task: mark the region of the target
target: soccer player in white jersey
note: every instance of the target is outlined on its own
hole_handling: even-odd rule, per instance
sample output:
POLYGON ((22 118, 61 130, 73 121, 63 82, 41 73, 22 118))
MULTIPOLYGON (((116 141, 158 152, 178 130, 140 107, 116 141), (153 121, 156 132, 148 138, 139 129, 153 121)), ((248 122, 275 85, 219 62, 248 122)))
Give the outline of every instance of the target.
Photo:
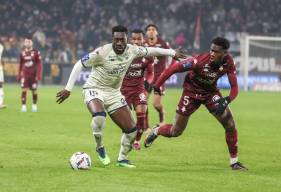
POLYGON ((2 44, 0 42, 0 109, 2 109, 6 108, 6 105, 4 103, 4 92, 3 88, 4 78, 3 70, 2 61, 1 62, 2 55, 4 48, 2 44))
POLYGON ((93 67, 90 75, 83 87, 84 102, 92 116, 91 126, 97 146, 96 150, 100 160, 104 165, 108 165, 110 163, 110 159, 106 153, 103 141, 103 130, 106 116, 106 112, 110 115, 111 119, 122 129, 123 133, 121 140, 121 146, 117 162, 117 166, 131 168, 135 167, 127 158, 128 154, 132 148, 132 144, 135 138, 137 132, 135 122, 124 98, 120 91, 122 81, 131 63, 135 58, 147 56, 151 56, 166 55, 178 58, 184 58, 185 56, 180 50, 176 51, 171 49, 147 48, 129 44, 127 44, 127 28, 119 25, 112 28, 112 43, 100 47, 85 56, 75 64, 71 73, 67 84, 64 89, 57 93, 57 102, 61 103, 68 98, 76 80, 83 67, 93 67))

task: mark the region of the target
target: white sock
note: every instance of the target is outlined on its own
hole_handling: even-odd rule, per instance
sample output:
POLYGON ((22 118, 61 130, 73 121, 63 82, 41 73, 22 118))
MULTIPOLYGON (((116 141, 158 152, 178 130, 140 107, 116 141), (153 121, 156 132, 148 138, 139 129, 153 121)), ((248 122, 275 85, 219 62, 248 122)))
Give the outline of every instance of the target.
POLYGON ((238 156, 234 158, 230 158, 230 165, 231 165, 238 162, 238 156))
POLYGON ((96 116, 92 118, 91 125, 93 131, 93 135, 96 143, 97 148, 99 148, 103 146, 103 134, 102 132, 104 128, 105 124, 105 119, 107 119, 103 116, 96 116))
POLYGON ((121 138, 121 145, 119 154, 118 159, 118 161, 125 160, 127 159, 128 154, 132 149, 132 145, 135 139, 137 132, 137 130, 134 131, 134 132, 127 134, 128 133, 123 133, 123 134, 121 138))
POLYGON ((4 91, 2 87, 0 89, 0 105, 5 104, 3 103, 4 99, 4 91))

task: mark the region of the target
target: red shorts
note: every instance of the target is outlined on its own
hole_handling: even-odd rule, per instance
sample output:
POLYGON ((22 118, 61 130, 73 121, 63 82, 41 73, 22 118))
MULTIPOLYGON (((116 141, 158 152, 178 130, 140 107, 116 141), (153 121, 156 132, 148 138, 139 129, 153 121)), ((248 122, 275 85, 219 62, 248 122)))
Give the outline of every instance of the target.
POLYGON ((138 105, 147 105, 147 97, 146 92, 144 88, 143 89, 139 89, 135 87, 131 87, 129 88, 125 88, 121 89, 121 93, 125 96, 125 99, 127 103, 130 108, 133 106, 134 108, 138 105))
POLYGON ((38 85, 38 83, 34 77, 22 77, 21 80, 21 87, 24 88, 28 88, 32 90, 36 90, 38 85))
POLYGON ((187 91, 183 91, 181 98, 178 104, 176 112, 180 114, 185 116, 189 116, 199 108, 201 104, 205 105, 205 106, 209 111, 211 113, 215 111, 216 109, 216 105, 215 101, 222 97, 221 93, 218 91, 202 95, 200 94, 196 94, 190 93, 187 91))

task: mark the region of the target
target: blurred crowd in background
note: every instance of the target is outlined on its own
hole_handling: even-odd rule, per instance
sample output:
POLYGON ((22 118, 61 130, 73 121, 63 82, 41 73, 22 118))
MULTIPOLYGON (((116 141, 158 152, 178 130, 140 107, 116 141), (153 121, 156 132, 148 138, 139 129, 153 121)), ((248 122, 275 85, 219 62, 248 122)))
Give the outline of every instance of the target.
POLYGON ((147 24, 153 23, 159 26, 159 35, 169 42, 173 48, 181 46, 191 51, 204 51, 208 50, 210 41, 214 36, 224 36, 234 43, 239 41, 239 35, 246 33, 257 35, 264 35, 281 36, 281 4, 279 0, 271 0, 269 4, 267 0, 141 0, 35 0, 7 0, 0 3, 0 39, 5 48, 3 57, 7 59, 14 59, 18 58, 20 52, 22 39, 27 35, 32 34, 35 47, 40 50, 45 63, 72 64, 78 58, 100 45, 111 42, 111 27, 115 25, 120 24, 127 26, 129 30, 137 28, 144 29, 147 24))

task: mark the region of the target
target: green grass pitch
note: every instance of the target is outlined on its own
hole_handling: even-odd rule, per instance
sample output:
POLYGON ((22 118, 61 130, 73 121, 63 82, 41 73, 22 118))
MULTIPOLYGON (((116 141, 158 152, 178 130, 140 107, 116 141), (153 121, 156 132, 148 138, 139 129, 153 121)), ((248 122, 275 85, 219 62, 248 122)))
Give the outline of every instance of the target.
MULTIPOLYGON (((281 192, 281 93, 241 92, 236 100, 230 105, 234 115, 239 133, 239 159, 249 168, 248 172, 235 172, 229 169, 229 159, 223 129, 203 106, 191 117, 188 127, 181 137, 170 139, 159 137, 151 148, 131 152, 130 158, 137 166, 136 170, 116 167, 115 163, 119 149, 121 132, 119 128, 111 122, 110 118, 107 119, 104 135, 105 146, 112 161, 111 165, 105 167, 99 162, 96 154, 90 126, 91 117, 83 103, 81 93, 81 88, 75 88, 70 98, 64 103, 60 105, 55 103, 55 94, 61 87, 42 86, 39 90, 39 112, 35 113, 30 112, 31 95, 28 93, 28 113, 20 113, 20 86, 5 84, 7 109, 0 110, 0 192, 51 192, 60 191, 128 192, 219 192, 223 191, 252 192, 281 192), (93 166, 90 171, 73 171, 68 164, 69 157, 76 151, 84 151, 91 155, 93 166)), ((166 92, 164 99, 167 121, 172 123, 177 103, 181 94, 181 89, 171 89, 166 92)), ((157 123, 158 117, 154 110, 150 105, 150 125, 157 123)), ((229 92, 222 92, 226 95, 229 92)))

